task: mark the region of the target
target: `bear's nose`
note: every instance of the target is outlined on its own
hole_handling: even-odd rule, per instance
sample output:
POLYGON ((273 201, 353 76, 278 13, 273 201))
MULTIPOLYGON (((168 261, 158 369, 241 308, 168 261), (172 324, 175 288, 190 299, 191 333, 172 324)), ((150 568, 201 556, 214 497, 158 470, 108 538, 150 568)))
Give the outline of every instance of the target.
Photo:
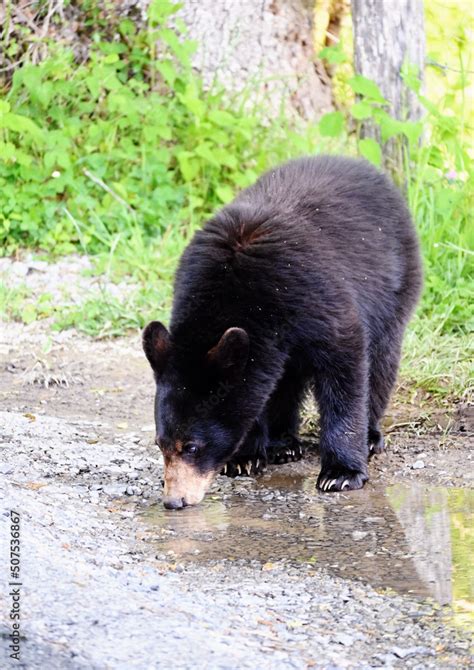
POLYGON ((174 498, 170 496, 166 496, 164 497, 163 498, 163 504, 166 509, 180 509, 186 506, 186 502, 185 502, 184 498, 174 498))

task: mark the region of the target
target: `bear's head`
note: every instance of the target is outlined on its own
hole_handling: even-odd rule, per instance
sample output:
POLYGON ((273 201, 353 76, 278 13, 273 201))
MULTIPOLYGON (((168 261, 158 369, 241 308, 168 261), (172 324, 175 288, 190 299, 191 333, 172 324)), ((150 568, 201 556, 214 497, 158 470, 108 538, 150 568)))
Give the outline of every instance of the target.
POLYGON ((245 416, 245 371, 249 355, 249 338, 245 329, 234 327, 228 328, 213 346, 204 348, 197 342, 191 343, 188 338, 186 345, 174 339, 162 323, 155 321, 148 324, 143 333, 143 348, 154 373, 156 384, 155 408, 156 442, 164 456, 164 493, 163 502, 166 508, 178 509, 188 505, 196 505, 202 500, 212 481, 243 441, 254 418, 245 416))

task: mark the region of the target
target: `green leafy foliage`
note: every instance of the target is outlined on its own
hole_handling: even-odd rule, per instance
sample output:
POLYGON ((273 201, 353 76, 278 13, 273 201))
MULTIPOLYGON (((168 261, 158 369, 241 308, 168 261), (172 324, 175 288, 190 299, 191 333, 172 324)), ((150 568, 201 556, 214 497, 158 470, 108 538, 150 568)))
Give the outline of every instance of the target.
POLYGON ((324 48, 319 52, 318 56, 332 65, 341 64, 346 62, 349 60, 347 54, 343 50, 340 42, 333 46, 324 48))
POLYGON ((362 156, 377 166, 380 166, 382 162, 382 151, 380 146, 378 142, 371 138, 367 138, 359 140, 358 145, 359 151, 362 156))
POLYGON ((343 131, 345 124, 345 120, 344 115, 339 111, 326 113, 319 121, 319 129, 322 136, 331 137, 336 137, 340 135, 343 131))
POLYGON ((356 75, 348 81, 349 85, 356 94, 364 97, 364 99, 377 103, 386 104, 387 102, 381 93, 379 88, 375 82, 361 75, 356 75))
POLYGON ((38 64, 26 63, 15 72, 10 88, 0 101, 0 246, 6 255, 25 245, 65 254, 78 247, 92 254, 106 250, 117 237, 126 238, 137 225, 151 239, 157 239, 170 226, 200 218, 231 198, 236 189, 247 186, 268 163, 287 157, 289 151, 282 140, 284 129, 268 128, 257 115, 246 112, 218 91, 204 92, 200 81, 193 75, 189 59, 196 46, 165 25, 177 6, 165 0, 155 0, 149 7, 148 25, 140 32, 127 19, 118 26, 119 41, 102 41, 98 32, 85 62, 77 64, 70 49, 50 43, 48 58, 38 64))

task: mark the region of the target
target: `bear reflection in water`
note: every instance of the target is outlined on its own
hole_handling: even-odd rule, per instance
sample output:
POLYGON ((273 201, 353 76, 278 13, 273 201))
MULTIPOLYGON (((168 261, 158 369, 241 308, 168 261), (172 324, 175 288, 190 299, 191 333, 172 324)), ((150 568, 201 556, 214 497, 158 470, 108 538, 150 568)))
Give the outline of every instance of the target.
POLYGON ((188 508, 179 516, 169 512, 160 505, 153 505, 142 515, 144 537, 153 544, 157 554, 172 563, 210 563, 226 561, 255 561, 268 566, 298 565, 322 569, 341 577, 361 580, 377 588, 390 588, 396 591, 422 597, 430 596, 442 605, 451 604, 456 622, 472 627, 474 607, 474 491, 469 489, 434 487, 413 483, 398 484, 386 487, 379 483, 348 495, 331 496, 317 495, 313 485, 318 460, 309 454, 299 475, 285 469, 270 468, 266 474, 254 481, 237 480, 236 492, 223 499, 222 495, 212 495, 200 506, 188 508))

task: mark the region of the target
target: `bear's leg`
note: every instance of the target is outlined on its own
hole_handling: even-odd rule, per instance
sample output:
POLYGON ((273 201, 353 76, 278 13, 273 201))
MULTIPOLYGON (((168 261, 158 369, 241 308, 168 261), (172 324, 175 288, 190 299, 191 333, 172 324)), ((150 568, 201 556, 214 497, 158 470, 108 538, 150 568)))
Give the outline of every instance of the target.
POLYGON ((238 451, 233 455, 231 459, 224 467, 221 473, 230 477, 235 477, 241 475, 251 476, 263 472, 267 464, 268 430, 266 418, 259 418, 255 422, 238 451))
POLYGON ((280 464, 300 460, 303 454, 302 446, 298 437, 299 419, 299 409, 308 378, 296 361, 290 361, 287 365, 284 373, 270 399, 267 406, 267 412, 269 431, 268 462, 274 464, 280 464))
POLYGON ((354 337, 351 341, 351 347, 344 350, 335 350, 320 352, 318 363, 315 370, 315 395, 320 409, 320 441, 321 469, 316 486, 323 491, 337 491, 362 488, 367 479, 368 445, 367 441, 368 429, 367 403, 368 397, 368 365, 363 339, 354 337))
POLYGON ((392 389, 396 381, 401 351, 401 338, 400 329, 393 328, 371 345, 369 391, 369 419, 368 434, 369 456, 381 453, 384 448, 384 439, 380 426, 380 422, 387 407, 392 389))

